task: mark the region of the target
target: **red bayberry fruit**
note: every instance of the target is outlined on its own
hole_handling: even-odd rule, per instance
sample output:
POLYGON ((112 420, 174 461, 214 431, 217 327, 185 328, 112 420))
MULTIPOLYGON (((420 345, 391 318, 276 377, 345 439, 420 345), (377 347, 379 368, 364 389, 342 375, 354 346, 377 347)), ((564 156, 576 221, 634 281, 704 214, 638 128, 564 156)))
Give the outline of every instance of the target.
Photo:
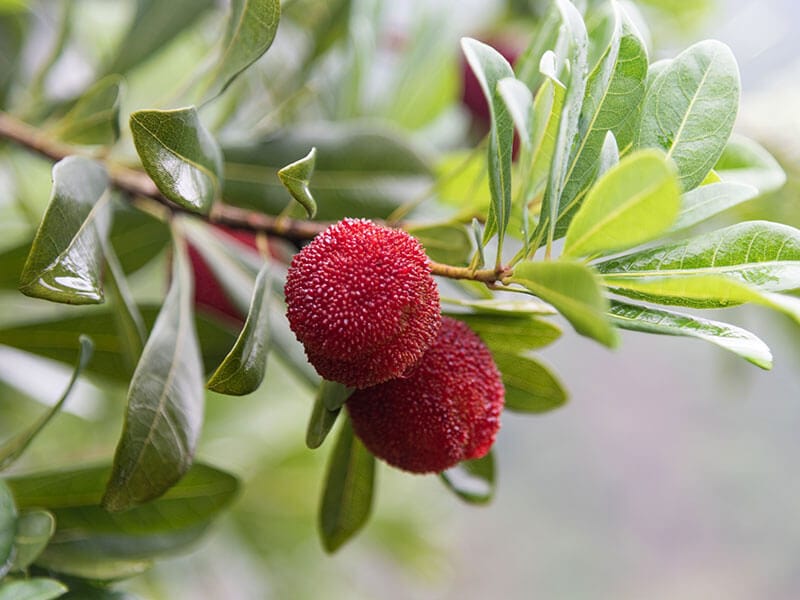
POLYGON ((403 231, 382 227, 364 219, 345 219, 327 229, 296 254, 289 269, 285 287, 288 321, 297 338, 304 346, 309 361, 323 378, 357 388, 367 387, 401 375, 418 360, 433 342, 441 324, 438 291, 431 274, 430 263, 419 242, 403 231))
POLYGON ((463 322, 445 317, 437 339, 416 365, 406 376, 354 392, 346 403, 355 433, 372 453, 395 467, 417 473, 441 472, 464 460, 480 458, 489 451, 500 425, 500 416, 504 403, 504 389, 501 378, 490 352, 477 335, 463 322))

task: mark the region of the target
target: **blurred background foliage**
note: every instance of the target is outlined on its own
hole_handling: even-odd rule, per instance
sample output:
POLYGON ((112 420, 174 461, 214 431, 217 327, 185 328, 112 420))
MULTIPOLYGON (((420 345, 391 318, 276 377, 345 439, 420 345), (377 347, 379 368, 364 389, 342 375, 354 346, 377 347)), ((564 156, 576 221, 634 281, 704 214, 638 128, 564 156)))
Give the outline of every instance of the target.
MULTIPOLYGON (((151 570, 117 587, 143 599, 380 598, 795 598, 800 591, 800 518, 800 481, 795 469, 800 421, 800 343, 787 320, 750 307, 738 311, 741 324, 756 322, 778 357, 773 373, 762 373, 713 348, 681 340, 623 334, 623 347, 614 354, 576 336, 567 336, 544 354, 563 373, 573 398, 565 408, 541 417, 506 416, 497 447, 500 479, 495 503, 481 509, 463 506, 432 477, 416 477, 380 466, 380 495, 365 533, 332 558, 323 553, 314 530, 325 455, 307 450, 303 443, 313 392, 273 354, 265 384, 257 393, 238 399, 210 394, 199 457, 237 474, 244 482, 240 498, 203 541, 184 556, 159 561, 151 570)), ((278 167, 289 162, 280 132, 299 122, 353 122, 390 140, 387 151, 403 157, 389 179, 377 174, 363 194, 382 193, 376 215, 387 216, 403 200, 426 191, 434 175, 412 158, 471 147, 482 127, 461 103, 463 71, 457 39, 465 34, 492 42, 509 54, 522 50, 549 3, 535 0, 400 0, 288 0, 274 47, 219 100, 203 109, 203 117, 224 143, 231 163, 226 184, 232 194, 251 185, 249 165, 271 165, 268 144, 278 144, 278 167), (255 135, 264 141, 255 150, 244 143, 255 135)), ((164 3, 163 19, 128 33, 137 3, 118 0, 32 1, 0 0, 0 65, 0 98, 29 118, 57 117, 83 89, 104 72, 126 72, 127 88, 121 114, 145 107, 166 107, 192 89, 194 66, 208 60, 225 6, 192 0, 164 3)), ((739 129, 763 143, 780 159, 790 179, 784 189, 744 205, 737 217, 774 219, 799 226, 800 145, 798 45, 794 28, 800 8, 789 0, 754 3, 732 0, 643 0, 637 4, 650 28, 651 62, 703 37, 718 37, 731 45, 741 65, 744 89, 739 129)), ((0 270, 0 328, 34 323, 63 308, 32 303, 17 293, 12 250, 30 238, 49 196, 50 163, 6 146, 0 166, 0 249, 5 261, 0 270)), ((123 419, 125 387, 90 374, 14 471, 102 461, 112 452, 123 419)), ((69 378, 68 367, 0 345, 0 440, 32 421, 69 378)), ((147 257, 162 253, 165 235, 144 218, 137 238, 116 243, 139 302, 160 299, 164 292, 164 256, 142 268, 147 257)), ((296 139, 322 139, 323 130, 292 130, 298 154, 308 149, 296 139)), ((125 131, 116 159, 136 156, 125 131)), ((469 188, 451 191, 456 204, 468 204, 469 188)), ((349 167, 335 162, 336 147, 328 169, 333 177, 349 167)), ((321 150, 317 176, 326 174, 325 156, 321 150)), ((219 336, 232 335, 218 319, 219 336)))

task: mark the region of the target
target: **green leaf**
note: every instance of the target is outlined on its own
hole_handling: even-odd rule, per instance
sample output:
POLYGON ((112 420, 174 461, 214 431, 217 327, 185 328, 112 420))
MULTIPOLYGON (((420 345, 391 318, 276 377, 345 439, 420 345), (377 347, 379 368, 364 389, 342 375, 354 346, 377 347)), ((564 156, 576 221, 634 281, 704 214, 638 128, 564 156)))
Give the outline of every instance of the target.
POLYGON ((728 142, 714 167, 723 181, 732 182, 754 186, 761 194, 779 189, 786 181, 786 174, 780 165, 767 150, 753 140, 739 135, 733 135, 728 142))
POLYGON ((116 450, 113 471, 102 503, 107 510, 120 511, 159 497, 177 482, 190 467, 202 423, 204 399, 202 365, 198 342, 193 322, 193 295, 190 265, 182 241, 176 238, 171 286, 133 376, 128 393, 128 407, 122 435, 116 450))
POLYGON ((602 176, 590 190, 580 208, 576 213, 567 231, 563 252, 564 257, 597 256, 629 248, 656 238, 669 229, 677 216, 680 206, 680 188, 671 164, 659 150, 642 150, 628 156, 602 176))
POLYGON ((759 195, 759 191, 751 185, 731 182, 720 182, 701 186, 683 194, 681 201, 681 209, 671 230, 676 231, 691 227, 724 211, 759 195))
POLYGON ((271 45, 277 31, 280 15, 280 2, 276 0, 232 0, 230 17, 227 24, 221 57, 214 72, 214 81, 211 87, 214 96, 223 92, 237 76, 263 55, 271 45))
POLYGON ((493 350, 493 357, 498 368, 502 373, 505 390, 505 408, 512 411, 526 413, 540 413, 555 409, 565 404, 567 400, 566 392, 556 377, 545 367, 537 361, 529 357, 507 352, 493 350))
POLYGON ((322 220, 337 220, 347 216, 385 218, 398 208, 429 189, 432 179, 429 159, 412 146, 407 137, 397 131, 364 123, 327 123, 323 125, 306 125, 272 133, 262 140, 225 148, 225 200, 229 203, 273 214, 283 211, 290 197, 274 173, 288 162, 301 159, 313 145, 317 149, 314 176, 309 188, 318 205, 317 217, 322 220))
POLYGON ((717 345, 742 357, 763 369, 768 370, 772 368, 772 354, 765 343, 748 331, 726 323, 700 318, 696 316, 615 301, 612 301, 610 313, 612 322, 620 328, 648 333, 698 338, 717 345))
POLYGON ((138 65, 163 48, 182 32, 190 27, 214 5, 213 0, 173 0, 167 3, 157 0, 137 0, 137 11, 129 28, 120 43, 116 54, 110 63, 107 72, 112 73, 124 73, 138 65))
POLYGON ((129 274, 136 271, 149 263, 169 246, 171 238, 168 224, 141 210, 136 209, 126 202, 119 202, 114 204, 113 225, 110 236, 110 241, 124 272, 129 274))
POLYGON ((34 439, 58 412, 69 396, 78 378, 92 357, 94 345, 89 337, 82 335, 79 340, 80 344, 80 351, 76 365, 70 380, 60 399, 38 418, 36 422, 0 447, 0 472, 17 460, 34 439))
MULTIPOLYGON (((789 226, 765 221, 753 221, 738 224, 707 234, 645 250, 594 265, 603 275, 604 283, 613 288, 642 289, 638 282, 648 282, 648 289, 668 278, 675 280, 710 276, 730 279, 762 291, 773 292, 800 288, 800 231, 789 226)), ((722 291, 721 296, 709 290, 710 296, 707 301, 701 298, 687 299, 687 305, 702 308, 724 305, 726 292, 722 291)), ((681 285, 677 280, 666 285, 674 291, 681 285)), ((688 283, 694 287, 698 283, 688 283)))
POLYGON ((158 188, 169 200, 190 211, 207 215, 213 203, 221 195, 222 156, 216 141, 201 123, 194 106, 170 111, 142 110, 131 113, 130 126, 135 146, 143 166, 158 188))
POLYGON ((334 382, 323 380, 318 389, 308 426, 306 436, 306 444, 308 448, 315 449, 321 446, 336 421, 342 406, 352 391, 344 386, 334 382))
POLYGON ((83 94, 65 116, 61 118, 55 128, 54 134, 60 139, 70 143, 92 145, 96 144, 109 145, 115 142, 119 138, 120 132, 119 117, 121 98, 123 91, 124 81, 119 75, 110 75, 95 83, 83 94))
MULTIPOLYGON (((518 315, 553 315, 557 313, 552 306, 535 298, 531 298, 523 300, 511 300, 494 298, 488 299, 467 300, 455 298, 441 297, 441 303, 470 309, 472 312, 480 314, 513 316, 518 315)), ((455 314, 452 316, 460 316, 455 314)))
POLYGON ((617 335, 605 315, 608 309, 608 300, 603 296, 598 279, 592 269, 580 263, 563 261, 541 261, 539 262, 526 262, 516 265, 510 281, 522 286, 531 293, 551 304, 570 322, 577 332, 610 347, 617 346, 617 335))
POLYGON ((309 186, 312 175, 314 170, 316 157, 316 148, 312 147, 311 151, 304 157, 284 167, 278 171, 278 176, 281 182, 287 189, 295 200, 304 208, 308 217, 313 219, 317 211, 316 203, 310 191, 309 186))
POLYGON ((446 487, 467 503, 474 504, 486 504, 492 500, 496 488, 495 475, 495 462, 493 453, 490 451, 484 456, 478 459, 463 461, 456 466, 439 474, 446 487))
POLYGON ((534 97, 531 91, 523 82, 511 77, 507 77, 500 80, 497 84, 497 90, 504 103, 513 123, 519 134, 520 142, 524 148, 530 150, 532 129, 532 117, 534 97))
POLYGON ((20 580, 10 580, 0 584, 0 600, 49 600, 57 598, 67 592, 67 587, 57 580, 47 578, 37 577, 33 578, 20 580))
POLYGON ((501 255, 505 233, 509 222, 511 207, 511 174, 513 127, 510 115, 497 88, 497 84, 501 79, 514 76, 512 68, 501 54, 489 46, 471 38, 462 38, 461 43, 462 50, 484 93, 490 110, 491 126, 489 135, 488 162, 489 184, 492 198, 482 242, 484 246, 497 233, 498 239, 497 264, 501 262, 501 255))
POLYGON ((17 525, 17 530, 14 542, 16 553, 13 566, 14 570, 25 570, 44 550, 55 530, 55 520, 53 515, 45 510, 32 510, 20 513, 17 525))
POLYGON ((104 252, 107 268, 107 282, 109 294, 112 299, 111 306, 116 317, 116 325, 124 357, 128 368, 133 371, 141 355, 147 336, 147 332, 142 315, 137 306, 128 285, 124 271, 110 243, 104 243, 104 252))
POLYGON ((619 164, 620 160, 620 153, 616 139, 612 131, 607 131, 600 154, 599 161, 598 172, 597 177, 600 178, 602 176, 612 168, 619 164))
POLYGON ((108 204, 108 177, 104 168, 98 163, 88 158, 72 156, 59 161, 53 168, 53 189, 49 205, 37 233, 20 277, 20 291, 26 295, 69 304, 88 304, 103 302, 102 280, 102 246, 110 227, 108 204))
POLYGON ((416 238, 423 246, 428 257, 434 261, 452 265, 467 264, 472 250, 472 241, 468 231, 463 225, 455 223, 445 223, 446 224, 411 225, 406 228, 407 232, 416 238))
POLYGON ((561 331, 558 326, 530 315, 510 313, 482 314, 457 314, 447 313, 452 317, 464 321, 483 341, 492 351, 518 353, 539 349, 548 346, 561 336, 561 331))
POLYGON ((354 434, 349 419, 345 419, 335 446, 331 455, 321 502, 319 517, 319 529, 323 545, 327 552, 332 553, 337 550, 365 525, 371 511, 375 476, 375 459, 354 434))
POLYGON ((738 108, 740 89, 738 66, 730 49, 723 43, 713 40, 707 40, 690 47, 667 65, 655 78, 645 97, 637 140, 637 147, 656 147, 664 149, 677 165, 682 189, 687 192, 701 183, 720 157, 732 131, 738 108))
POLYGON ((14 541, 17 529, 17 511, 14 498, 11 491, 4 480, 0 479, 0 579, 2 579, 11 568, 15 553, 14 541))
POLYGON ((268 272, 269 266, 265 265, 259 273, 255 283, 252 300, 245 324, 234 346, 208 381, 207 388, 216 392, 231 395, 244 395, 254 392, 262 383, 266 369, 269 335, 269 304, 268 299, 269 277, 268 272))

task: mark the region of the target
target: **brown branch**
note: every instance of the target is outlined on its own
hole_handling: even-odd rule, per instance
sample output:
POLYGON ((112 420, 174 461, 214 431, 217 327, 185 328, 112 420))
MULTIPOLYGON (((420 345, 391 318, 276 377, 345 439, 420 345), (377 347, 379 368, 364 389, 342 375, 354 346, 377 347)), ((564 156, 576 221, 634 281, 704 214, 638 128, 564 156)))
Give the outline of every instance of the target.
MULTIPOLYGON (((208 216, 190 213, 208 222, 251 231, 259 231, 282 238, 298 241, 311 239, 326 229, 331 223, 296 219, 280 216, 274 216, 233 206, 222 202, 217 202, 208 216)), ((55 161, 83 152, 73 147, 54 139, 43 132, 0 111, 0 139, 6 139, 55 161)), ((112 186, 136 199, 142 197, 155 201, 171 213, 189 212, 167 199, 159 190, 151 178, 143 171, 116 164, 106 164, 112 186)), ((432 262, 431 267, 434 275, 455 279, 479 281, 490 285, 501 282, 510 275, 510 269, 504 268, 477 270, 432 262)))

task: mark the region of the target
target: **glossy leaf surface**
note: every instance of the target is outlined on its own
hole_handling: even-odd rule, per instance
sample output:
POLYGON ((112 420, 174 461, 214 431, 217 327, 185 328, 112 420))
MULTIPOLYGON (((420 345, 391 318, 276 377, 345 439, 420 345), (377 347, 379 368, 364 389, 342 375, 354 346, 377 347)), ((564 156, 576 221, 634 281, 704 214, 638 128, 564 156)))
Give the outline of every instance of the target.
POLYGON ((498 367, 502 374, 506 393, 505 400, 505 408, 514 412, 529 413, 538 413, 545 412, 558 408, 567 402, 567 393, 558 380, 547 368, 537 361, 529 357, 500 351, 493 351, 493 356, 498 367))
POLYGON ((495 460, 491 451, 479 459, 464 461, 452 468, 442 472, 440 476, 446 487, 452 491, 460 498, 469 504, 485 504, 491 501, 496 488, 495 473, 495 460))

